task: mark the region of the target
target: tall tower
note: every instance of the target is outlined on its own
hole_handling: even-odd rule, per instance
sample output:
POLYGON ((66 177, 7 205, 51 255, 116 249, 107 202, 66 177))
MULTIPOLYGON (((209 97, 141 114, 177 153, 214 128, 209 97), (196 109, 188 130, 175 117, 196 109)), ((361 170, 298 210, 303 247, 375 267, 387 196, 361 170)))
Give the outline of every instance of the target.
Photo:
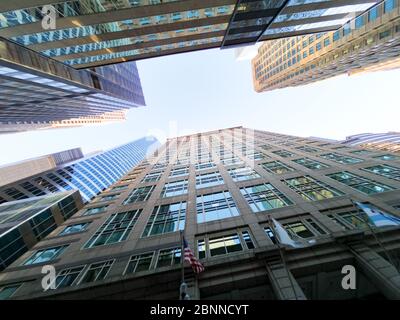
POLYGON ((393 217, 400 216, 400 161, 382 159, 382 152, 365 150, 336 143, 237 127, 170 139, 157 152, 119 180, 33 248, 0 274, 0 294, 3 298, 102 299, 178 299, 181 280, 181 231, 205 270, 196 277, 189 266, 185 266, 185 279, 191 299, 339 299, 400 298, 399 274, 394 265, 398 263, 400 250, 399 227, 377 227, 355 203, 361 203, 393 217), (347 265, 357 265, 357 290, 345 290, 342 286, 342 268, 347 265), (44 291, 41 285, 41 268, 45 265, 53 265, 57 272, 54 289, 44 291), (303 245, 290 246, 279 237, 284 229, 288 238, 303 245), (281 226, 279 234, 272 218, 281 226), (84 223, 85 230, 78 229, 84 223))

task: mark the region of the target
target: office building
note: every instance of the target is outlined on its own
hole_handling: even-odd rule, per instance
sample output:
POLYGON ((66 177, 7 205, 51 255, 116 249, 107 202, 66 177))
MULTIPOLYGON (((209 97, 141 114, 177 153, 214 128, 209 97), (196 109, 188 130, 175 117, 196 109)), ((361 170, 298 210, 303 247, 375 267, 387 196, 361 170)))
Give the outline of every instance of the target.
POLYGON ((258 51, 258 55, 252 61, 253 84, 256 92, 262 92, 282 88, 300 86, 343 74, 353 75, 363 72, 386 70, 391 70, 399 66, 400 52, 398 48, 400 41, 400 0, 386 0, 344 25, 336 31, 325 32, 264 42, 258 51))
POLYGON ((260 1, 238 0, 170 0, 166 1, 156 0, 121 1, 103 0, 71 1, 65 2, 46 0, 39 3, 35 1, 8 1, 0 4, 1 27, 0 36, 13 41, 28 48, 78 69, 191 51, 214 48, 229 48, 242 45, 250 45, 260 41, 310 33, 334 30, 377 3, 377 0, 329 0, 321 1, 299 0, 260 1), (55 26, 48 30, 43 30, 42 5, 53 5, 56 12, 55 26))
POLYGON ((30 159, 11 164, 5 165, 0 167, 0 186, 6 185, 29 177, 55 168, 69 162, 83 158, 83 154, 81 148, 76 148, 67 150, 30 159))
POLYGON ((388 151, 388 152, 400 154, 400 132, 389 132, 387 133, 366 133, 354 135, 346 137, 346 140, 342 141, 342 144, 349 146, 357 146, 363 148, 380 151, 385 152, 383 151, 388 151))
POLYGON ((83 207, 82 199, 78 191, 74 191, 62 192, 55 194, 15 201, 0 205, 0 271, 8 266, 54 230, 62 223, 68 219, 83 207))
MULTIPOLYGON (((10 201, 24 199, 31 197, 75 189, 79 190, 85 203, 92 199, 115 182, 141 162, 152 149, 157 147, 159 143, 154 137, 145 137, 138 140, 95 154, 64 164, 55 167, 40 173, 34 172, 28 177, 24 171, 25 178, 13 181, 5 185, 0 185, 0 203, 10 201)), ((7 172, 7 167, 3 167, 2 170, 7 172)))
POLYGON ((136 64, 132 62, 123 65, 94 68, 90 70, 77 70, 10 41, 0 38, 0 134, 31 130, 61 127, 69 127, 97 123, 106 123, 125 120, 125 110, 145 105, 141 84, 136 64))
POLYGON ((184 231, 187 242, 206 269, 196 277, 189 266, 184 269, 191 299, 363 299, 400 299, 400 275, 394 266, 385 259, 388 252, 394 264, 399 263, 400 243, 400 228, 394 227, 368 229, 365 215, 355 207, 353 201, 364 203, 394 216, 400 216, 400 160, 396 159, 385 160, 386 152, 371 151, 329 142, 237 127, 170 139, 154 154, 114 184, 0 274, 0 297, 14 299, 178 299, 181 280, 181 252, 180 231, 184 231), (307 240, 312 246, 282 249, 287 263, 282 263, 275 230, 271 225, 271 218, 276 219, 291 236, 307 240), (357 271, 357 290, 344 290, 341 284, 343 279, 342 268, 347 265, 354 265, 357 271), (54 265, 57 274, 53 289, 44 291, 41 285, 41 268, 45 265, 54 265), (376 240, 374 235, 379 237, 380 245, 376 240))

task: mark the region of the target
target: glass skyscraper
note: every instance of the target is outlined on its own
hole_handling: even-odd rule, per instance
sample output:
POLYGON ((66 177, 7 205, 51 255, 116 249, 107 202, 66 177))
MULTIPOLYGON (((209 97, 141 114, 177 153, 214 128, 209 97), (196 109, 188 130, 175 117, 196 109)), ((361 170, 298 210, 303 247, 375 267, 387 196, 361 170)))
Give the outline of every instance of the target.
POLYGON ((46 194, 77 189, 80 191, 84 202, 87 202, 114 183, 143 160, 152 149, 158 146, 158 141, 152 137, 146 137, 82 159, 58 167, 49 171, 43 172, 22 180, 0 187, 0 202, 10 201, 24 199, 35 196, 41 196, 46 194))

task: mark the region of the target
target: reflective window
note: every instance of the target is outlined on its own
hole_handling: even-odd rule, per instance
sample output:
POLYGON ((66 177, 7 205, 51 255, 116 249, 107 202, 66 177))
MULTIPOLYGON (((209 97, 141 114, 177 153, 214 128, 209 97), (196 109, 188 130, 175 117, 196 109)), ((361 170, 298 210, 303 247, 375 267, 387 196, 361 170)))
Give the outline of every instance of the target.
POLYGON ((198 196, 196 202, 197 218, 197 222, 200 223, 217 220, 238 216, 239 212, 233 199, 229 191, 224 191, 222 192, 198 196))
POLYGON ((81 232, 86 230, 90 223, 88 222, 84 223, 80 223, 71 225, 65 227, 61 233, 58 235, 65 235, 74 233, 81 232))
POLYGON ((391 179, 398 180, 400 180, 400 168, 398 168, 388 165, 375 165, 377 166, 372 166, 367 168, 361 169, 363 170, 391 179))
POLYGON ((387 154, 385 155, 381 155, 373 157, 374 158, 381 160, 388 161, 396 161, 400 160, 400 156, 395 155, 391 154, 387 154))
POLYGON ((22 285, 21 283, 17 283, 19 284, 14 284, 1 287, 0 288, 0 300, 5 300, 11 298, 14 294, 22 285))
POLYGON ((206 162, 204 163, 197 163, 195 166, 196 170, 201 171, 199 170, 204 170, 212 168, 214 168, 217 166, 212 162, 206 162))
POLYGON ((114 262, 114 260, 110 260, 102 262, 96 263, 91 264, 79 284, 88 283, 99 281, 105 279, 109 272, 114 262))
POLYGON ((311 201, 316 201, 331 198, 338 196, 343 195, 343 193, 332 187, 328 186, 328 185, 309 176, 303 176, 295 178, 284 180, 284 181, 289 187, 306 200, 311 201))
POLYGON ((229 169, 228 171, 230 175, 235 182, 242 181, 250 180, 252 179, 256 179, 261 177, 258 173, 251 168, 249 167, 243 167, 239 168, 229 169))
POLYGON ((202 188, 211 187, 219 185, 224 184, 224 180, 219 172, 214 172, 205 174, 197 175, 196 178, 196 188, 198 189, 202 188))
POLYGON ((178 177, 187 176, 189 173, 189 167, 187 166, 183 167, 177 168, 172 169, 169 176, 170 178, 174 177, 178 177))
POLYGON ((262 166, 263 168, 270 173, 277 174, 281 174, 292 171, 294 169, 278 160, 273 162, 263 163, 262 166))
POLYGON ((56 279, 56 289, 67 287, 69 287, 77 284, 77 280, 78 278, 81 274, 85 267, 86 266, 77 266, 79 267, 74 267, 61 270, 57 276, 56 279))
POLYGON ((69 246, 67 245, 63 245, 65 246, 61 246, 44 249, 39 250, 34 253, 24 264, 25 265, 29 265, 41 263, 53 260, 60 256, 64 250, 69 246))
POLYGON ((95 207, 87 209, 84 213, 83 215, 92 215, 104 212, 107 210, 108 206, 108 205, 105 206, 95 207))
POLYGON ((188 190, 188 180, 179 180, 181 181, 170 182, 166 183, 162 191, 161 195, 163 198, 177 196, 187 194, 188 190))
POLYGON ((243 250, 243 247, 241 243, 240 238, 238 234, 231 234, 233 235, 222 236, 224 237, 210 238, 209 241, 209 248, 210 256, 212 257, 214 256, 223 255, 243 250))
POLYGON ((315 160, 308 158, 300 158, 302 159, 297 159, 292 161, 307 168, 313 170, 317 170, 322 169, 329 168, 329 166, 325 164, 315 160))
POLYGON ((134 189, 130 194, 127 199, 123 202, 124 205, 134 203, 143 201, 147 201, 150 197, 155 187, 156 186, 145 186, 147 187, 142 187, 134 189))
POLYGON ((181 248, 174 248, 172 249, 160 250, 158 257, 157 262, 156 268, 160 268, 160 267, 176 265, 181 264, 181 248))
POLYGON ((353 188, 363 193, 368 194, 373 194, 393 190, 393 188, 388 186, 366 178, 361 176, 350 173, 351 172, 343 171, 345 172, 340 172, 327 175, 329 177, 343 184, 353 188))
POLYGON ((363 162, 363 160, 358 158, 342 155, 335 153, 329 153, 327 154, 321 155, 322 158, 333 161, 343 164, 353 164, 363 162))
POLYGON ((240 190, 242 194, 250 206, 254 213, 262 211, 274 209, 284 207, 293 204, 285 195, 269 183, 254 186, 241 188, 240 190))
POLYGON ((185 226, 186 212, 186 202, 179 202, 181 203, 169 204, 155 207, 148 221, 143 233, 142 237, 162 234, 184 230, 185 226))
POLYGON ((150 252, 152 253, 148 253, 132 256, 127 266, 124 274, 130 274, 143 271, 146 271, 150 269, 152 261, 154 256, 154 252, 150 252))
POLYGON ((85 245, 84 248, 89 248, 121 242, 126 240, 140 215, 142 210, 134 210, 126 212, 112 214, 103 224, 85 245))
POLYGON ((150 182, 154 182, 159 181, 162 175, 163 175, 163 171, 159 171, 157 172, 151 172, 149 173, 143 178, 142 183, 150 182))
POLYGON ((284 150, 279 150, 277 151, 273 151, 273 153, 277 155, 285 158, 293 157, 296 155, 288 151, 284 150))

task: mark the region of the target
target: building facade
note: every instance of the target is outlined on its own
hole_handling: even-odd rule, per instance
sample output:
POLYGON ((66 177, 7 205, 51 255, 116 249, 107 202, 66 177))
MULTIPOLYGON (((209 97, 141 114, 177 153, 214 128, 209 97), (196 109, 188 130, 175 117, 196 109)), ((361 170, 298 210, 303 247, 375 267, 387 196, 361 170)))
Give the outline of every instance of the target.
POLYGON ((400 0, 385 0, 346 24, 334 32, 326 32, 271 41, 264 42, 260 48, 257 55, 252 61, 253 82, 255 91, 262 92, 276 89, 303 85, 343 74, 351 75, 369 71, 390 70, 399 66, 400 53, 398 49, 400 41, 400 0))
MULTIPOLYGON (((57 166, 49 170, 31 175, 17 181, 0 186, 0 203, 15 200, 19 200, 42 195, 75 189, 79 190, 85 203, 92 199, 104 190, 117 181, 144 159, 149 152, 158 146, 158 141, 152 137, 146 137, 135 141, 74 161, 57 166)), ((7 171, 7 167, 3 167, 3 171, 7 171)))
POLYGON ((346 140, 342 141, 342 144, 349 146, 356 146, 373 150, 386 151, 394 153, 400 154, 400 133, 396 132, 389 132, 387 133, 366 133, 354 135, 347 137, 346 136, 346 140))
POLYGON ((83 207, 81 196, 77 190, 21 200, 5 203, 0 205, 0 271, 8 266, 54 230, 62 223, 68 219, 83 207))
POLYGON ((118 181, 0 274, 0 297, 13 299, 178 299, 181 280, 181 250, 180 231, 184 232, 186 240, 206 269, 196 277, 188 266, 184 269, 191 299, 400 299, 400 275, 396 269, 399 262, 400 244, 400 231, 398 227, 369 228, 364 216, 354 205, 353 200, 368 204, 395 216, 400 216, 400 159, 387 160, 385 152, 376 152, 329 142, 237 127, 171 139, 154 154, 118 181), (289 233, 314 243, 311 247, 297 248, 281 248, 271 225, 271 217, 277 220, 289 233), (357 290, 344 290, 342 286, 342 268, 352 264, 357 270, 357 290), (53 287, 45 291, 41 285, 41 270, 44 265, 55 266, 57 276, 53 287), (391 255, 386 259, 385 252, 391 255))
POLYGON ((145 102, 136 64, 132 61, 123 66, 111 66, 95 68, 88 70, 78 70, 5 39, 0 39, 0 47, 0 134, 31 130, 78 126, 99 123, 106 123, 125 120, 125 111, 131 108, 144 106, 145 102))
POLYGON ((176 0, 160 1, 148 0, 132 1, 92 0, 63 2, 51 0, 40 1, 39 7, 35 1, 13 2, 7 1, 0 4, 0 36, 18 43, 44 55, 77 68, 85 68, 184 52, 213 48, 229 48, 235 46, 253 44, 259 41, 315 32, 335 30, 379 1, 373 0, 329 0, 321 1, 299 0, 258 1, 240 0, 176 0), (52 5, 56 14, 55 25, 46 31, 43 27, 43 5, 52 5))

